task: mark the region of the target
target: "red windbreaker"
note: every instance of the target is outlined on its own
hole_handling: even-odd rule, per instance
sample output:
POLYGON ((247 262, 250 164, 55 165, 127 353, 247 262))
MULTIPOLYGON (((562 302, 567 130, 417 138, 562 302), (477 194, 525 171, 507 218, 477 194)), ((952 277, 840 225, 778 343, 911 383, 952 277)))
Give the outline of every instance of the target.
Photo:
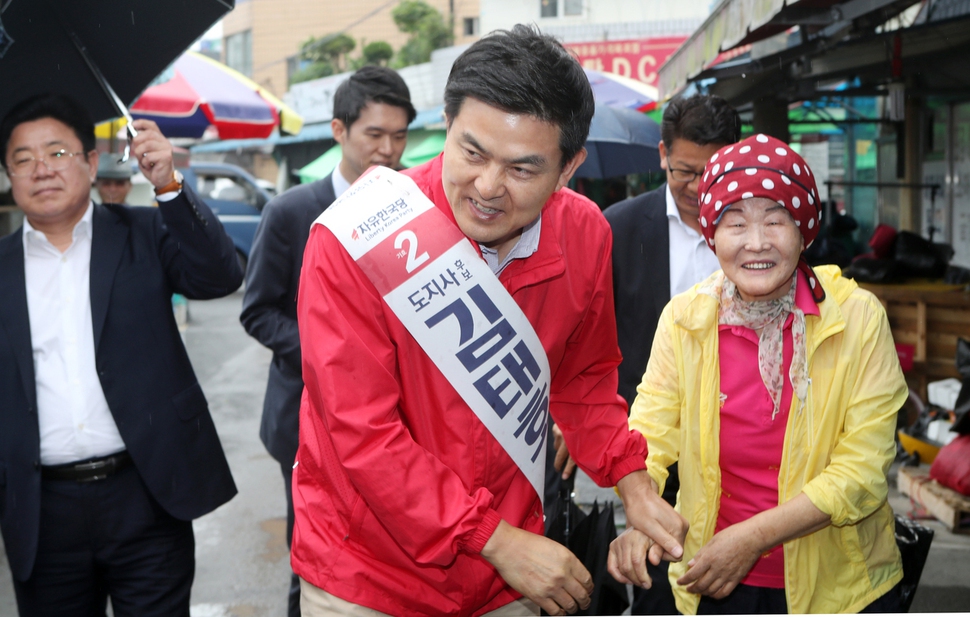
MULTIPOLYGON (((332 233, 323 225, 314 225, 306 248, 298 304, 305 387, 300 416, 300 444, 293 476, 293 500, 296 517, 291 556, 293 570, 307 581, 343 599, 393 615, 481 615, 520 597, 479 554, 500 520, 535 533, 543 534, 541 503, 525 476, 427 357, 332 233)), ((626 406, 617 394, 618 351, 612 293, 609 226, 594 203, 565 188, 554 194, 543 208, 539 248, 531 257, 510 262, 499 278, 533 324, 551 365, 550 412, 563 432, 574 460, 600 486, 611 486, 627 474, 645 468, 646 444, 640 433, 628 431, 626 406)), ((425 194, 454 222, 441 182, 441 157, 408 172, 425 194)))

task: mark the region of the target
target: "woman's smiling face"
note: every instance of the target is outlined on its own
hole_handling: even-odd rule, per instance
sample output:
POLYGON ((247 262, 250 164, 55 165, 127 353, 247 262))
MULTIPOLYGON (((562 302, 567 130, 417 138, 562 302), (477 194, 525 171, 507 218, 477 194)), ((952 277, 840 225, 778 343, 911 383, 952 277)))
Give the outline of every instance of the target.
POLYGON ((724 213, 716 227, 714 239, 717 258, 726 277, 735 283, 742 299, 749 302, 772 300, 782 297, 788 292, 792 276, 804 247, 804 240, 795 221, 787 210, 776 202, 765 198, 750 198, 731 204, 724 213))

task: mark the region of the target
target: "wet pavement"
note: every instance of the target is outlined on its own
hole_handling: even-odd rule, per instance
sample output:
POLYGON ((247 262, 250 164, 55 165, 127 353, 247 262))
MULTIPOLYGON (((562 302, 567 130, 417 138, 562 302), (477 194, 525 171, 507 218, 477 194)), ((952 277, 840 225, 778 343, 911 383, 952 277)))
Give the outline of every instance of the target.
MULTIPOLYGON (((284 617, 290 564, 285 544, 285 505, 280 467, 266 452, 257 435, 271 353, 247 336, 237 320, 243 293, 238 292, 226 298, 208 302, 190 301, 188 305, 188 324, 184 330, 185 341, 223 443, 239 492, 231 502, 194 523, 196 538, 196 573, 192 596, 191 617, 284 617)), ((965 612, 970 610, 970 535, 952 535, 936 521, 925 522, 938 531, 912 608, 914 612, 965 612)), ((582 505, 617 500, 613 490, 599 488, 583 475, 576 482, 576 500, 582 505)), ((0 556, 0 616, 16 615, 16 606, 5 555, 0 556)), ((889 499, 897 512, 909 512, 911 503, 894 489, 889 499)), ((624 524, 622 505, 618 503, 617 524, 624 524)))

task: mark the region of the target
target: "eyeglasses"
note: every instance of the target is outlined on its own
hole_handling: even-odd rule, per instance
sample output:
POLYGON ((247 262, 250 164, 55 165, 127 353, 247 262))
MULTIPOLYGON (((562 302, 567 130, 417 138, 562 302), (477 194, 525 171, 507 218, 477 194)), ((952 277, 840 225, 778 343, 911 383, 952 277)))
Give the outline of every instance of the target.
POLYGON ((7 174, 12 177, 27 177, 34 173, 38 161, 42 163, 51 171, 57 172, 67 169, 78 155, 84 155, 84 152, 69 152, 62 148, 56 148, 48 150, 39 159, 27 152, 17 152, 7 167, 7 174))
POLYGON ((668 165, 667 170, 670 174, 671 178, 677 182, 690 183, 696 178, 702 175, 703 172, 696 172, 692 170, 678 169, 672 168, 669 157, 665 157, 668 165))

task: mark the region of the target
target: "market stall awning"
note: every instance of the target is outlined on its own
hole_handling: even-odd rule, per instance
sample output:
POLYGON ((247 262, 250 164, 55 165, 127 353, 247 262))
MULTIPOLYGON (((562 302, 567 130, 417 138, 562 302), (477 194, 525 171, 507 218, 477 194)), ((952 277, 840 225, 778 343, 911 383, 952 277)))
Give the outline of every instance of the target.
POLYGON ((831 10, 840 0, 723 0, 699 28, 667 60, 659 72, 658 83, 661 100, 667 100, 684 88, 690 79, 712 64, 722 54, 743 45, 759 41, 784 31, 796 24, 810 24, 827 25, 843 18, 842 14, 831 10))
POLYGON ((707 92, 724 97, 733 105, 742 106, 768 94, 789 102, 852 92, 857 96, 886 95, 889 82, 906 83, 906 88, 916 92, 949 96, 965 96, 970 90, 970 77, 965 68, 967 54, 970 49, 970 1, 960 0, 966 4, 966 14, 934 19, 896 30, 872 32, 837 42, 818 39, 749 61, 715 66, 700 73, 696 80, 712 80, 707 92))

